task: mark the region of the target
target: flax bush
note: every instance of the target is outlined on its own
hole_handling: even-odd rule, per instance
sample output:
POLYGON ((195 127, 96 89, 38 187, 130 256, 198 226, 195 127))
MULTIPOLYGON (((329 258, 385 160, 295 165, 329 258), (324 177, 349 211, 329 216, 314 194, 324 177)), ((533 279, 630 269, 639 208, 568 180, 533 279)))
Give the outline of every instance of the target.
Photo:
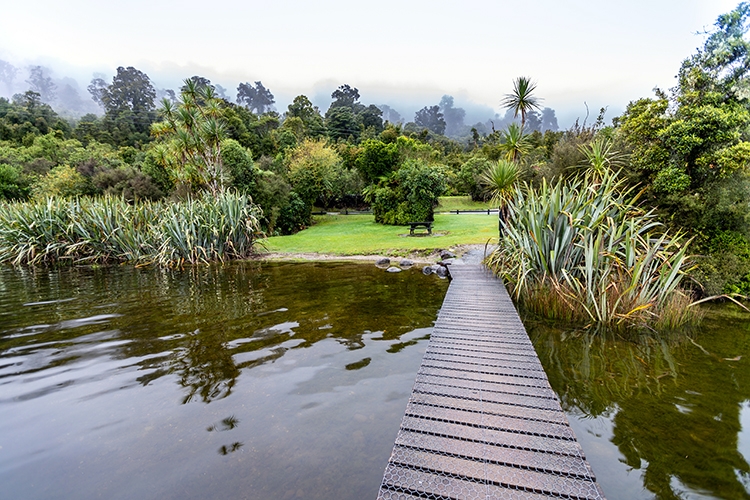
POLYGON ((128 262, 140 265, 151 264, 169 266, 241 258, 250 255, 259 233, 258 218, 259 210, 247 196, 233 193, 224 193, 217 196, 175 203, 145 202, 130 204, 120 198, 114 197, 65 199, 53 198, 25 203, 0 203, 0 262, 9 262, 17 265, 66 262, 88 263, 128 262))
POLYGON ((602 177, 589 175, 553 184, 545 182, 536 190, 526 185, 517 187, 508 204, 509 215, 499 247, 487 260, 488 266, 504 279, 514 297, 524 308, 547 317, 614 327, 645 327, 657 329, 672 329, 698 320, 698 309, 689 307, 690 299, 680 288, 680 283, 690 265, 687 253, 688 243, 680 233, 671 235, 656 221, 652 212, 645 212, 637 206, 638 194, 626 188, 616 174, 607 173, 602 177))

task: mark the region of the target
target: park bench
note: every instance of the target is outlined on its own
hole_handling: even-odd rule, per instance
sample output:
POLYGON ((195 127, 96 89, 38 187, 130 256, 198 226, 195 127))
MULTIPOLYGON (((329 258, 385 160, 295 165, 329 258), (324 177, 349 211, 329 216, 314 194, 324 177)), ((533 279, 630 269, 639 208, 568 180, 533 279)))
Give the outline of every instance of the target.
POLYGON ((409 223, 410 227, 410 235, 413 236, 414 234, 415 229, 419 227, 423 227, 427 229, 427 233, 431 235, 432 222, 411 222, 409 223))

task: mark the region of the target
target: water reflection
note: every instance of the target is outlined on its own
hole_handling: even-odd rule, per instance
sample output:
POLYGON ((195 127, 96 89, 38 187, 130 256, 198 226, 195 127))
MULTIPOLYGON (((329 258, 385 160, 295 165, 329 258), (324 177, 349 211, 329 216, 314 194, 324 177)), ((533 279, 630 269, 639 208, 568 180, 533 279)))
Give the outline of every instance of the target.
POLYGON ((725 309, 716 309, 708 317, 702 329, 689 335, 662 337, 650 335, 624 340, 614 336, 564 330, 527 320, 528 329, 553 386, 570 418, 578 421, 577 426, 588 434, 582 438, 591 442, 587 455, 609 499, 632 498, 637 487, 625 488, 623 482, 641 481, 640 498, 670 499, 702 497, 711 498, 749 498, 748 479, 750 468, 738 445, 738 437, 750 432, 750 426, 742 427, 740 415, 744 402, 750 399, 750 365, 742 357, 750 343, 750 332, 746 323, 732 323, 732 313, 725 309))
POLYGON ((359 498, 375 495, 419 361, 447 284, 417 272, 388 274, 371 266, 340 264, 279 264, 237 263, 227 266, 208 266, 182 271, 123 268, 16 270, 0 266, 0 482, 13 498, 68 498, 124 496, 130 498, 204 498, 242 496, 240 492, 253 491, 257 498, 283 498, 290 488, 308 498, 359 498))
MULTIPOLYGON (((347 277, 346 266, 297 265, 289 277, 289 265, 270 266, 260 273, 259 263, 243 263, 228 267, 206 266, 179 272, 164 270, 112 269, 39 271, 24 269, 19 271, 23 285, 17 291, 4 296, 12 309, 17 303, 45 306, 19 309, 4 330, 0 342, 3 357, 28 349, 36 353, 35 362, 28 358, 14 364, 15 368, 9 375, 18 376, 79 360, 80 345, 91 341, 99 345, 99 340, 85 338, 107 325, 110 335, 121 341, 113 356, 140 359, 139 368, 145 372, 136 379, 144 386, 165 375, 176 374, 185 390, 183 404, 197 400, 208 402, 229 396, 242 370, 278 360, 289 349, 306 348, 326 338, 333 338, 351 350, 363 349, 364 339, 383 316, 383 304, 400 304, 389 311, 379 333, 379 340, 397 339, 406 331, 429 324, 432 318, 415 316, 412 308, 420 292, 418 284, 395 287, 380 287, 375 295, 363 282, 373 282, 381 271, 369 269, 365 278, 360 271, 347 277), (81 312, 93 308, 89 300, 75 306, 75 297, 31 301, 39 297, 49 297, 61 293, 62 281, 69 281, 71 286, 63 292, 109 298, 115 302, 99 306, 114 312, 80 317, 81 312), (39 324, 51 317, 59 321, 52 324, 39 324), (40 351, 45 344, 55 345, 55 349, 40 351), (393 322, 400 324, 395 329, 388 326, 393 322), (304 318, 302 324, 294 318, 304 318)), ((368 365, 367 361, 350 364, 350 371, 368 365)), ((0 276, 0 289, 11 280, 0 276)), ((444 288, 436 286, 437 298, 444 288)))

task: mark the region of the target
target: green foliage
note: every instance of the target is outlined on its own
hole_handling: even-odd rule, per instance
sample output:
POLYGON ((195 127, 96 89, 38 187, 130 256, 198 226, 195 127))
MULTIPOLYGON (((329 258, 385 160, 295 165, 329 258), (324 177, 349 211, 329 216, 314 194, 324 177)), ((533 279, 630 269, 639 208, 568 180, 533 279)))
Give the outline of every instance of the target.
POLYGON ((379 140, 370 139, 365 141, 361 145, 361 150, 355 161, 355 165, 364 178, 366 182, 373 182, 381 177, 390 175, 396 168, 399 162, 400 157, 398 147, 395 143, 386 143, 379 140))
POLYGON ((242 193, 248 194, 252 194, 255 188, 255 181, 256 169, 250 152, 239 144, 236 140, 230 139, 224 139, 221 144, 221 157, 223 165, 230 176, 233 187, 242 193))
POLYGON ((382 117, 382 111, 376 106, 371 104, 359 112, 357 116, 357 119, 365 133, 371 136, 378 136, 384 129, 382 117))
POLYGON ((673 165, 671 165, 658 172, 655 176, 651 187, 655 193, 660 194, 674 195, 682 193, 690 187, 690 177, 683 171, 673 165))
POLYGON ((64 199, 52 198, 26 203, 14 203, 0 202, 0 262, 11 262, 15 264, 105 262, 121 261, 169 266, 248 257, 258 233, 257 209, 246 196, 223 192, 220 196, 169 204, 145 202, 130 204, 117 197, 64 199))
POLYGON ((362 131, 358 122, 352 109, 348 107, 340 106, 338 107, 331 107, 326 114, 325 125, 330 138, 334 140, 345 140, 356 141, 359 137, 362 131))
POLYGON ((32 142, 35 136, 47 134, 52 130, 58 130, 64 134, 70 133, 70 127, 52 109, 49 105, 42 103, 39 93, 28 91, 23 94, 14 96, 13 102, 9 102, 7 99, 0 97, 0 141, 9 141, 16 145, 32 142))
POLYGON ((93 79, 88 89, 94 101, 104 108, 105 116, 100 120, 87 118, 85 129, 82 133, 81 138, 88 136, 99 141, 104 142, 117 146, 140 146, 148 143, 151 139, 149 133, 151 124, 156 120, 155 105, 156 91, 147 75, 134 67, 118 67, 110 85, 100 78, 93 79))
POLYGON ((500 146, 500 149, 505 152, 505 158, 509 161, 519 162, 529 151, 531 146, 529 139, 523 132, 523 128, 512 122, 501 134, 502 142, 500 146))
POLYGON ((216 195, 224 191, 227 181, 221 154, 221 144, 226 135, 226 126, 222 116, 220 99, 216 98, 211 86, 200 86, 192 80, 185 80, 185 86, 181 96, 181 101, 176 108, 169 100, 164 99, 161 112, 166 120, 152 125, 152 133, 163 141, 154 149, 156 162, 166 170, 175 181, 194 191, 205 189, 216 195))
POLYGON ((287 161, 289 172, 289 180, 294 190, 309 207, 318 202, 324 207, 328 207, 333 200, 336 189, 336 181, 339 177, 339 173, 343 168, 342 161, 336 151, 329 147, 322 141, 315 141, 307 140, 291 151, 287 157, 287 161))
POLYGON ((481 175, 491 167, 492 162, 486 158, 479 156, 472 157, 461 166, 458 176, 458 189, 460 193, 465 193, 470 195, 472 200, 477 201, 486 201, 488 197, 486 190, 482 186, 480 182, 481 175))
POLYGON ((544 182, 537 191, 528 186, 517 188, 509 204, 510 217, 504 225, 504 237, 487 264, 503 278, 516 298, 525 307, 543 316, 615 327, 629 326, 672 329, 695 319, 694 310, 686 307, 688 300, 678 287, 688 268, 687 243, 683 243, 679 234, 672 236, 661 230, 652 213, 645 213, 636 206, 637 199, 614 174, 609 173, 601 179, 590 176, 551 184, 544 182))
POLYGON ((311 211, 310 207, 296 192, 291 191, 285 204, 281 207, 276 224, 277 231, 281 234, 291 234, 301 230, 312 223, 311 211))
POLYGON ((730 231, 721 231, 714 235, 706 245, 707 254, 698 258, 698 267, 694 274, 696 278, 702 285, 704 294, 710 296, 722 294, 735 294, 750 295, 750 242, 745 235, 730 231))
POLYGON ((253 194, 254 201, 264 210, 260 219, 260 223, 265 232, 272 235, 277 234, 289 234, 297 231, 311 223, 311 205, 305 203, 298 194, 293 192, 291 187, 281 174, 268 170, 258 170, 256 177, 256 188, 253 194))
POLYGON ((480 175, 479 183, 491 199, 490 203, 499 207, 501 220, 507 218, 506 208, 509 200, 514 192, 514 188, 516 184, 520 179, 521 169, 517 163, 509 160, 501 159, 496 162, 480 175))
POLYGON ((32 192, 34 199, 41 200, 49 197, 70 198, 92 194, 93 188, 91 182, 70 165, 61 165, 53 169, 46 175, 40 178, 33 187, 32 192))
POLYGON ((590 175, 601 180, 606 175, 608 171, 618 171, 627 165, 627 156, 614 147, 611 139, 605 135, 600 133, 588 144, 579 146, 579 149, 586 158, 582 165, 590 175))
POLYGON ((120 197, 129 202, 140 200, 150 200, 154 201, 162 198, 164 193, 152 178, 144 173, 129 166, 124 166, 118 168, 102 170, 95 174, 92 179, 93 186, 97 194, 103 194, 120 197))
POLYGON ((331 94, 333 100, 325 116, 325 124, 329 137, 333 140, 357 142, 362 138, 376 138, 383 130, 382 110, 374 105, 365 106, 359 102, 360 95, 357 89, 344 84, 331 94))
POLYGON ((412 138, 401 135, 397 138, 395 143, 397 147, 400 160, 407 160, 411 159, 416 160, 421 160, 425 162, 436 162, 439 160, 440 156, 439 152, 429 144, 412 138))
POLYGON ((747 98, 749 94, 750 44, 745 39, 750 13, 750 4, 741 3, 733 12, 720 16, 701 50, 683 62, 678 77, 678 84, 669 95, 657 89, 655 99, 641 99, 630 103, 624 115, 618 119, 617 135, 633 151, 631 178, 647 188, 648 198, 666 219, 698 236, 699 252, 707 256, 700 263, 708 268, 695 275, 701 280, 705 290, 715 291, 734 286, 745 274, 743 257, 729 257, 731 250, 712 242, 716 234, 728 232, 750 237, 748 170, 750 163, 750 143, 746 140, 750 122, 747 98))
POLYGON ((383 224, 400 225, 418 221, 432 221, 434 217, 434 209, 438 204, 439 196, 443 194, 446 188, 446 178, 441 168, 429 165, 423 161, 415 160, 407 160, 399 170, 392 174, 387 184, 376 189, 372 205, 375 221, 383 224))
POLYGON ((0 163, 0 200, 13 200, 20 201, 28 199, 30 192, 29 180, 23 174, 20 170, 6 163, 0 163))
POLYGON ((159 160, 156 152, 153 147, 146 151, 141 170, 144 175, 148 176, 158 189, 163 193, 170 193, 175 188, 174 180, 170 177, 170 173, 159 160))
POLYGON ((299 118, 302 122, 304 126, 304 135, 308 137, 317 138, 324 136, 326 132, 323 119, 318 108, 312 104, 306 96, 302 95, 296 97, 292 103, 288 106, 287 118, 299 118))

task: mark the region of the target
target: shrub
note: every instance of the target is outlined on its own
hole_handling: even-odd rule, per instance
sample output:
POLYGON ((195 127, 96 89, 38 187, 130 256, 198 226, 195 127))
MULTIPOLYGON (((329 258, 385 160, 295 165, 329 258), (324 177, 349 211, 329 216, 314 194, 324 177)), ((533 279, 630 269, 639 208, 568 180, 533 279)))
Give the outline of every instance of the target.
POLYGON ((235 189, 242 193, 252 194, 255 188, 255 177, 256 169, 250 152, 236 141, 232 139, 224 139, 221 144, 221 156, 224 167, 231 176, 231 182, 235 189))
POLYGON ((281 175, 265 170, 259 170, 256 180, 256 188, 254 200, 262 209, 263 213, 260 220, 261 226, 268 234, 291 234, 310 224, 311 220, 311 206, 305 203, 298 194, 294 192, 289 184, 281 175))
POLYGON ((366 182, 373 182, 381 177, 390 175, 397 167, 399 160, 399 152, 396 143, 386 143, 379 140, 371 140, 364 141, 361 145, 361 150, 355 161, 356 167, 362 175, 366 182))
POLYGON ((0 162, 0 200, 24 200, 28 199, 30 193, 29 180, 16 168, 8 164, 0 162))
POLYGON ((333 199, 339 174, 343 168, 342 161, 339 155, 322 141, 316 141, 306 140, 299 146, 291 151, 287 159, 289 171, 289 182, 303 201, 311 206, 317 202, 324 207, 328 207, 333 199))
POLYGON ((246 257, 250 254, 258 232, 258 210, 245 195, 225 193, 218 196, 175 203, 145 202, 130 204, 118 197, 64 199, 53 198, 25 203, 0 202, 0 262, 23 264, 66 262, 126 262, 172 266, 246 257))
POLYGON ((489 196, 480 183, 480 178, 483 173, 489 170, 491 164, 490 160, 483 157, 472 157, 462 165, 458 174, 458 193, 470 195, 472 200, 477 201, 487 201, 489 196))
POLYGON ((150 200, 154 201, 162 198, 164 194, 150 177, 131 167, 126 166, 120 168, 103 170, 94 175, 92 181, 94 186, 98 193, 121 197, 130 202, 138 200, 150 200))
POLYGON ((686 306, 689 298, 678 287, 688 268, 687 243, 682 242, 679 234, 673 236, 661 230, 652 213, 645 213, 636 206, 637 199, 614 174, 606 174, 600 181, 591 176, 550 184, 544 181, 538 190, 518 187, 509 203, 510 218, 504 225, 504 236, 498 248, 488 259, 488 265, 505 280, 514 296, 525 308, 544 316, 616 327, 629 326, 657 328, 674 328, 698 319, 697 310, 686 306))
POLYGON ((417 221, 432 221, 434 217, 433 212, 438 203, 438 198, 446 190, 446 178, 440 167, 431 166, 420 160, 408 160, 398 171, 393 174, 386 185, 376 189, 372 207, 376 222, 387 224, 402 225, 417 221))
POLYGON ((93 186, 90 181, 70 165, 64 165, 53 168, 47 175, 40 178, 32 190, 34 198, 39 199, 50 197, 73 198, 71 197, 81 196, 93 193, 93 186))

